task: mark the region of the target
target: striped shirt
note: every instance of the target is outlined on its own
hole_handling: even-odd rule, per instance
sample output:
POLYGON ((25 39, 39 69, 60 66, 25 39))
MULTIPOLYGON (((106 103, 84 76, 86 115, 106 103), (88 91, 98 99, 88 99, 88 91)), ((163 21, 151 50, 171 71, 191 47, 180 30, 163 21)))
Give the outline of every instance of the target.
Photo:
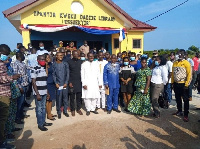
MULTIPOLYGON (((37 66, 35 67, 31 70, 31 77, 32 79, 36 79, 36 84, 38 91, 40 95, 46 95, 47 93, 47 78, 46 69, 45 71, 44 67, 37 66)), ((33 89, 33 95, 36 95, 34 88, 33 89)))
POLYGON ((13 81, 12 76, 9 76, 7 73, 7 69, 6 65, 2 62, 0 60, 0 96, 4 96, 11 97, 11 95, 10 82, 13 81))

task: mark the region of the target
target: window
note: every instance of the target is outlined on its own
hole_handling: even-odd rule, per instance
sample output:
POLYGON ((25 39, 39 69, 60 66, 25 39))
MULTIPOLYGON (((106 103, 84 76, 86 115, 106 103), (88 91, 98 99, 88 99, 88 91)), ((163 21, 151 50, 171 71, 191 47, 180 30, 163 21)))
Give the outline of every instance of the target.
POLYGON ((114 39, 114 49, 118 49, 119 47, 119 39, 115 38, 117 39, 114 39))
POLYGON ((133 39, 133 48, 141 48, 141 39, 133 39))

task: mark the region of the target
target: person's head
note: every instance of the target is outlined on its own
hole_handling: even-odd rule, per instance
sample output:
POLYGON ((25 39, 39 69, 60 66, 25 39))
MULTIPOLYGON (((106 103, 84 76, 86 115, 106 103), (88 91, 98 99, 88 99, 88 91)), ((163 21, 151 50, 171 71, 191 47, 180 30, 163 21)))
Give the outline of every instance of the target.
POLYGON ((25 53, 26 49, 24 46, 20 46, 22 47, 19 47, 19 52, 24 53, 25 53))
POLYGON ((45 55, 38 55, 37 58, 38 64, 43 67, 47 64, 46 63, 45 55))
POLYGON ((98 57, 99 61, 103 61, 104 56, 103 52, 99 52, 98 55, 98 57))
POLYGON ((79 54, 77 50, 74 50, 72 53, 72 55, 74 59, 78 59, 79 58, 79 54))
POLYGON ((4 63, 9 63, 8 56, 9 55, 11 51, 8 45, 4 44, 1 44, 0 47, 0 60, 4 63))
POLYGON ((70 42, 69 46, 72 47, 74 47, 74 42, 70 42))
POLYGON ((55 47, 51 47, 50 50, 52 56, 55 56, 57 51, 55 47))
POLYGON ((134 52, 130 52, 129 54, 130 58, 129 56, 130 60, 131 61, 135 61, 136 59, 136 53, 134 52))
POLYGON ((170 60, 173 61, 175 60, 175 52, 171 52, 170 55, 170 60))
POLYGON ((41 42, 40 41, 39 46, 42 51, 44 49, 44 45, 43 42, 41 42))
POLYGON ((63 54, 64 57, 65 55, 65 50, 62 46, 59 50, 59 52, 63 54))
POLYGON ((80 53, 80 58, 83 62, 84 61, 86 60, 85 55, 84 53, 80 53))
POLYGON ((125 51, 123 51, 122 54, 122 58, 127 56, 127 52, 125 51))
POLYGON ((153 52, 153 56, 156 56, 157 58, 158 54, 158 50, 154 50, 153 52))
POLYGON ((141 64, 142 68, 146 68, 147 66, 147 58, 145 57, 141 57, 141 64))
POLYGON ((117 56, 114 54, 112 54, 111 57, 111 63, 116 63, 117 59, 117 56))
POLYGON ((19 49, 19 47, 23 46, 22 43, 17 43, 17 47, 15 48, 19 49))
POLYGON ((199 58, 200 57, 200 53, 197 52, 195 55, 195 57, 199 58))
POLYGON ((87 55, 89 62, 92 62, 94 60, 94 56, 93 53, 88 53, 87 55))
POLYGON ((24 61, 25 59, 25 57, 23 53, 19 52, 17 53, 16 54, 16 59, 19 61, 24 61))
POLYGON ((45 54, 45 59, 47 63, 51 63, 51 58, 49 54, 45 53, 44 56, 45 54))
POLYGON ((162 55, 156 57, 155 65, 157 66, 161 66, 166 65, 167 61, 166 57, 162 55))
POLYGON ((84 45, 87 46, 87 41, 84 41, 84 45))
POLYGON ((32 48, 30 49, 31 53, 32 54, 36 54, 37 50, 36 48, 32 48))
POLYGON ((185 54, 185 58, 187 61, 188 57, 188 52, 186 52, 185 54))
POLYGON ((93 50, 96 51, 96 47, 94 47, 93 50))
POLYGON ((184 59, 185 55, 185 50, 179 50, 176 55, 176 60, 180 61, 184 59))
POLYGON ((33 48, 31 43, 28 43, 28 49, 29 49, 33 48))
POLYGON ((124 57, 123 60, 123 66, 128 66, 129 64, 129 57, 124 57))
POLYGON ((69 57, 71 57, 71 51, 69 50, 66 51, 66 56, 69 57))
POLYGON ((110 53, 108 52, 106 52, 105 55, 106 60, 109 60, 110 58, 110 53))
POLYGON ((62 61, 64 56, 65 55, 61 52, 57 52, 56 55, 56 60, 58 61, 62 61))
POLYGON ((132 54, 132 52, 130 50, 128 53, 128 57, 130 58, 132 54))

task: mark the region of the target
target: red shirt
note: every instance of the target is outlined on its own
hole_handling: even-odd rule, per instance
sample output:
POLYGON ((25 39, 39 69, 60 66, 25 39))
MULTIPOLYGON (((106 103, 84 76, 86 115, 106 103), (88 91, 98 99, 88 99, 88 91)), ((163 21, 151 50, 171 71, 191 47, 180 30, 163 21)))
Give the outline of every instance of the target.
POLYGON ((198 71, 199 63, 199 59, 196 57, 193 58, 194 64, 194 71, 198 71))

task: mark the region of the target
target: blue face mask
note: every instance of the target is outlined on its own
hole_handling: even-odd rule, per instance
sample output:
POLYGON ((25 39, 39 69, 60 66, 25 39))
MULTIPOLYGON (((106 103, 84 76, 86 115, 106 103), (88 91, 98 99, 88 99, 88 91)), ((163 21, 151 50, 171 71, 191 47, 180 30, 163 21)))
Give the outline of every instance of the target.
POLYGON ((127 66, 128 66, 129 62, 124 62, 124 65, 127 66))
POLYGON ((130 57, 130 59, 131 61, 135 61, 135 57, 130 57))
POLYGON ((160 65, 158 61, 155 61, 155 65, 158 66, 160 65))
POLYGON ((40 50, 44 50, 44 47, 40 47, 40 50))
POLYGON ((98 61, 98 59, 94 59, 93 61, 98 61))
POLYGON ((85 57, 81 57, 81 60, 84 61, 85 61, 86 58, 85 57))
POLYGON ((8 56, 3 54, 1 54, 0 60, 5 61, 8 59, 8 56))

